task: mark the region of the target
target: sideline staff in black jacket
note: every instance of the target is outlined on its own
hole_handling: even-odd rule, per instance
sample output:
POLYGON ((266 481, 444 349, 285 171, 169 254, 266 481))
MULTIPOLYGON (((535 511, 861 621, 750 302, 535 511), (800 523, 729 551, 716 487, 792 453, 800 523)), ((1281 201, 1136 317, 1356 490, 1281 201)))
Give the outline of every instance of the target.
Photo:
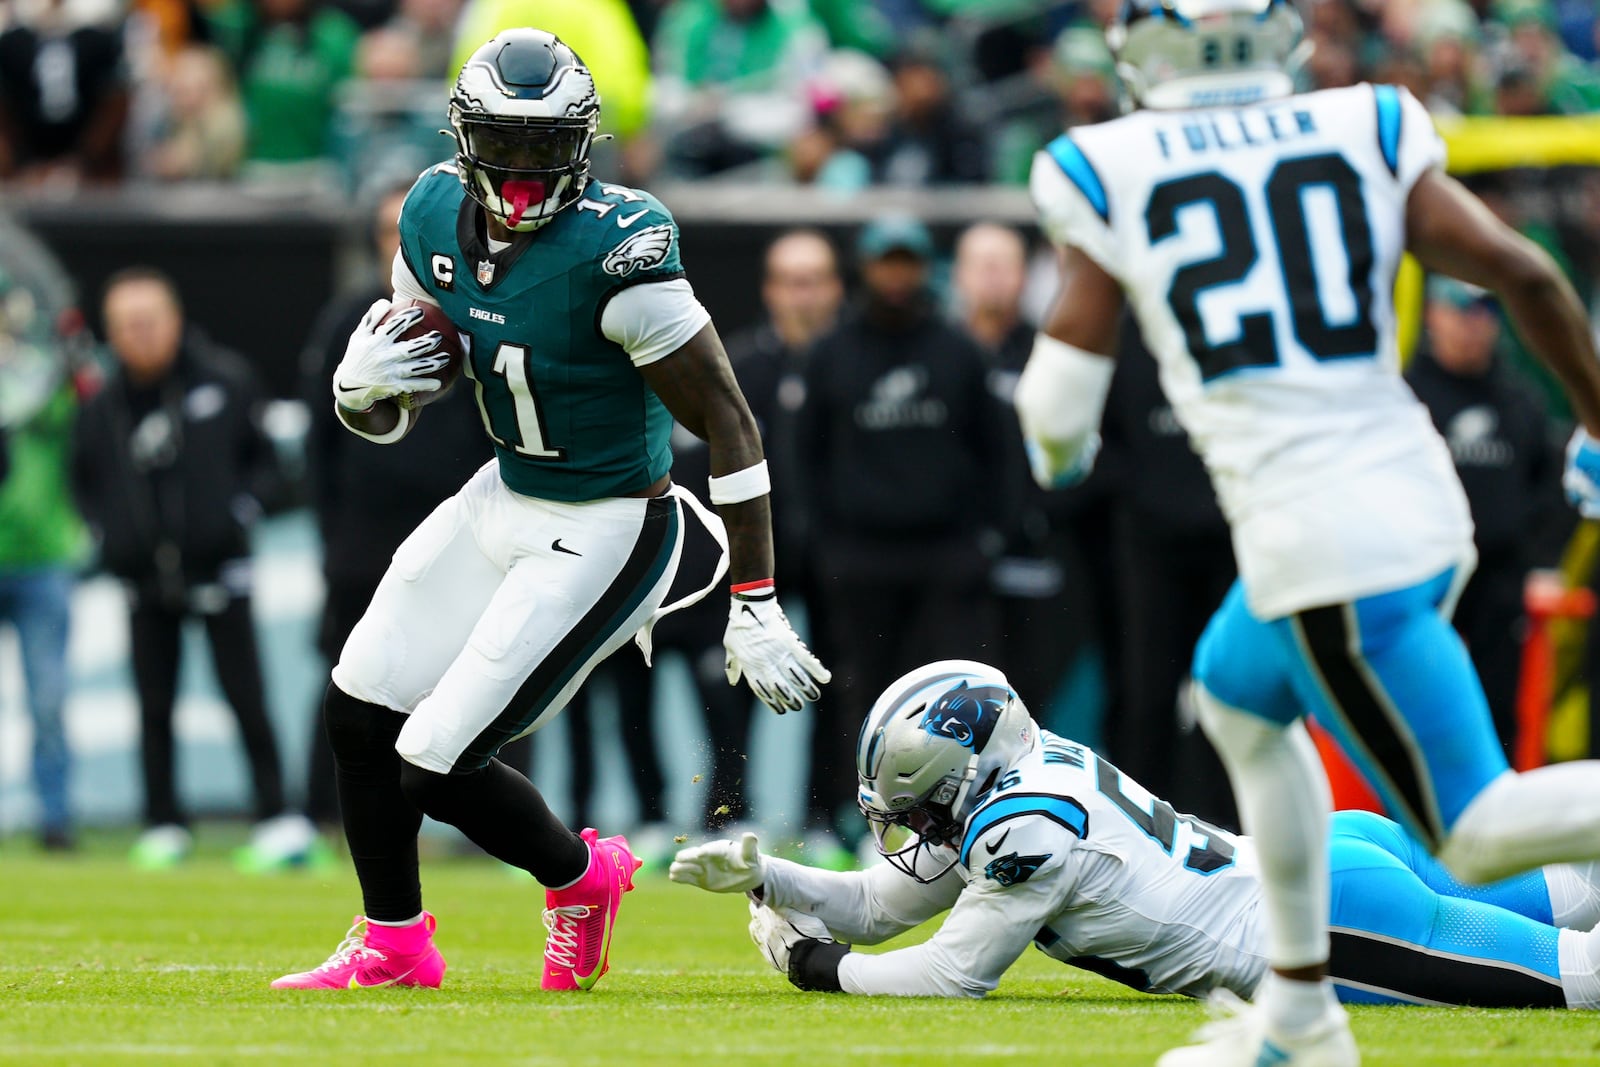
POLYGON ((130 268, 111 277, 104 295, 107 337, 121 367, 85 407, 76 425, 73 481, 79 507, 99 534, 103 567, 127 583, 133 667, 140 704, 148 842, 162 853, 146 857, 151 864, 175 861, 187 850, 186 820, 176 797, 172 725, 183 620, 203 618, 223 691, 237 718, 253 775, 256 816, 263 821, 285 813, 279 759, 264 703, 261 673, 251 620, 248 526, 264 505, 276 505, 284 492, 271 447, 258 423, 261 394, 244 361, 185 330, 178 292, 167 277, 149 268, 130 268))
POLYGON ((837 650, 837 701, 850 723, 828 724, 835 737, 831 770, 853 796, 855 722, 884 686, 918 663, 939 658, 983 659, 994 645, 995 607, 987 586, 990 555, 998 549, 998 529, 1006 525, 1005 416, 987 386, 987 364, 977 344, 938 314, 927 288, 932 242, 927 230, 912 218, 888 217, 868 225, 858 242, 864 288, 860 307, 816 343, 805 371, 805 400, 797 416, 795 442, 813 553, 831 632, 826 644, 837 650))

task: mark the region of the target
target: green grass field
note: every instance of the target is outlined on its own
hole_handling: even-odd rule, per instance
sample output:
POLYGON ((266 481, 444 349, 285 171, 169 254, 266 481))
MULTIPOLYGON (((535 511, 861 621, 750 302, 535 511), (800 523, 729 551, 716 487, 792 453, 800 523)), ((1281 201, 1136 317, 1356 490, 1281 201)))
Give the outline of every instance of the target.
MULTIPOLYGON (((440 918, 438 942, 451 966, 442 991, 387 989, 368 992, 282 993, 266 988, 272 976, 317 964, 332 950, 357 907, 353 875, 345 868, 267 877, 240 877, 216 854, 174 872, 134 873, 109 843, 67 859, 42 858, 22 843, 0 842, 0 1064, 360 1064, 798 1064, 807 1067, 956 1063, 1146 1065, 1203 1020, 1202 1008, 1182 999, 1143 997, 1030 952, 987 1001, 877 1000, 796 992, 762 962, 746 937, 743 899, 707 895, 647 874, 624 906, 609 974, 591 994, 545 994, 537 989, 541 896, 534 885, 487 861, 446 861, 424 864, 428 905, 440 918)), ((1600 1019, 1569 1013, 1370 1009, 1354 1015, 1368 1065, 1600 1063, 1600 1019)))

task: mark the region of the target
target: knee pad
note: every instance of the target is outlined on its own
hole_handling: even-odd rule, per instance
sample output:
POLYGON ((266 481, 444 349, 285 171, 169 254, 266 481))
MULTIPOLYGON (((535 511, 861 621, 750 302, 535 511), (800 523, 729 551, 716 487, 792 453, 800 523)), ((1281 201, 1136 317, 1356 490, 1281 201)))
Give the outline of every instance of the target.
POLYGON ((375 703, 392 700, 393 683, 406 657, 407 637, 405 630, 380 614, 369 610, 357 623, 348 637, 331 672, 335 684, 356 698, 375 703))
POLYGON ((451 741, 448 731, 441 731, 424 708, 406 718, 406 722, 394 741, 394 746, 405 764, 443 776, 456 771, 456 756, 446 751, 451 741))
POLYGON ((388 708, 360 700, 343 691, 337 684, 330 682, 324 698, 324 723, 332 750, 340 760, 346 762, 368 758, 375 754, 392 750, 407 717, 388 708))

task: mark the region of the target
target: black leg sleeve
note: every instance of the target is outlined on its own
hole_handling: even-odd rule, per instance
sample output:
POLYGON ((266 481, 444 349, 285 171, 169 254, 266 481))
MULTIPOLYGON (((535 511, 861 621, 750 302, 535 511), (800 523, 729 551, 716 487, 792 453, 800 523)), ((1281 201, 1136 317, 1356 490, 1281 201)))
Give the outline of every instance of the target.
MULTIPOLYGON (((568 733, 570 788, 573 818, 577 826, 590 826, 591 803, 595 778, 595 763, 592 692, 594 679, 592 674, 590 680, 576 694, 563 713, 568 733)), ((597 670, 604 671, 605 665, 601 664, 597 670)), ((502 749, 500 755, 505 757, 506 751, 502 749)))
POLYGON ((550 811, 538 789, 522 774, 496 759, 480 769, 466 773, 440 774, 402 761, 400 777, 408 801, 432 818, 453 825, 486 852, 504 862, 530 872, 541 884, 553 887, 569 884, 584 875, 589 861, 587 845, 550 811))
POLYGON ((422 815, 401 789, 401 759, 394 747, 405 717, 392 710, 354 699, 330 682, 323 711, 329 740, 334 753, 341 812, 348 844, 362 890, 366 917, 394 923, 411 919, 422 910, 417 841, 422 815))
POLYGON ((306 816, 321 827, 341 821, 337 792, 335 762, 325 727, 319 715, 314 717, 312 735, 308 749, 308 773, 305 809, 306 816))
POLYGON ((658 753, 654 726, 653 675, 635 648, 625 646, 606 661, 616 687, 618 710, 618 727, 631 770, 633 785, 638 799, 641 823, 661 822, 664 818, 665 783, 658 753))

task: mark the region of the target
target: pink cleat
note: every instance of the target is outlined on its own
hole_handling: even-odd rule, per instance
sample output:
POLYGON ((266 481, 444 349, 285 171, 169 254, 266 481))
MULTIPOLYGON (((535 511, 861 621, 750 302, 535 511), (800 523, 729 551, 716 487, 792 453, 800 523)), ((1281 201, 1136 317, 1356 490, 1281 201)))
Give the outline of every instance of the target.
POLYGON ((439 988, 447 964, 431 939, 437 925, 435 917, 425 912, 422 922, 406 927, 388 927, 371 924, 362 916, 357 916, 352 927, 331 957, 314 970, 286 975, 271 982, 272 989, 350 989, 405 985, 439 988))
POLYGON ((578 882, 564 889, 546 891, 546 908, 542 917, 548 933, 540 988, 547 990, 589 990, 608 969, 607 957, 613 927, 623 894, 633 888, 632 875, 643 863, 634 857, 624 836, 599 839, 597 829, 585 828, 579 836, 591 847, 590 867, 578 882))

